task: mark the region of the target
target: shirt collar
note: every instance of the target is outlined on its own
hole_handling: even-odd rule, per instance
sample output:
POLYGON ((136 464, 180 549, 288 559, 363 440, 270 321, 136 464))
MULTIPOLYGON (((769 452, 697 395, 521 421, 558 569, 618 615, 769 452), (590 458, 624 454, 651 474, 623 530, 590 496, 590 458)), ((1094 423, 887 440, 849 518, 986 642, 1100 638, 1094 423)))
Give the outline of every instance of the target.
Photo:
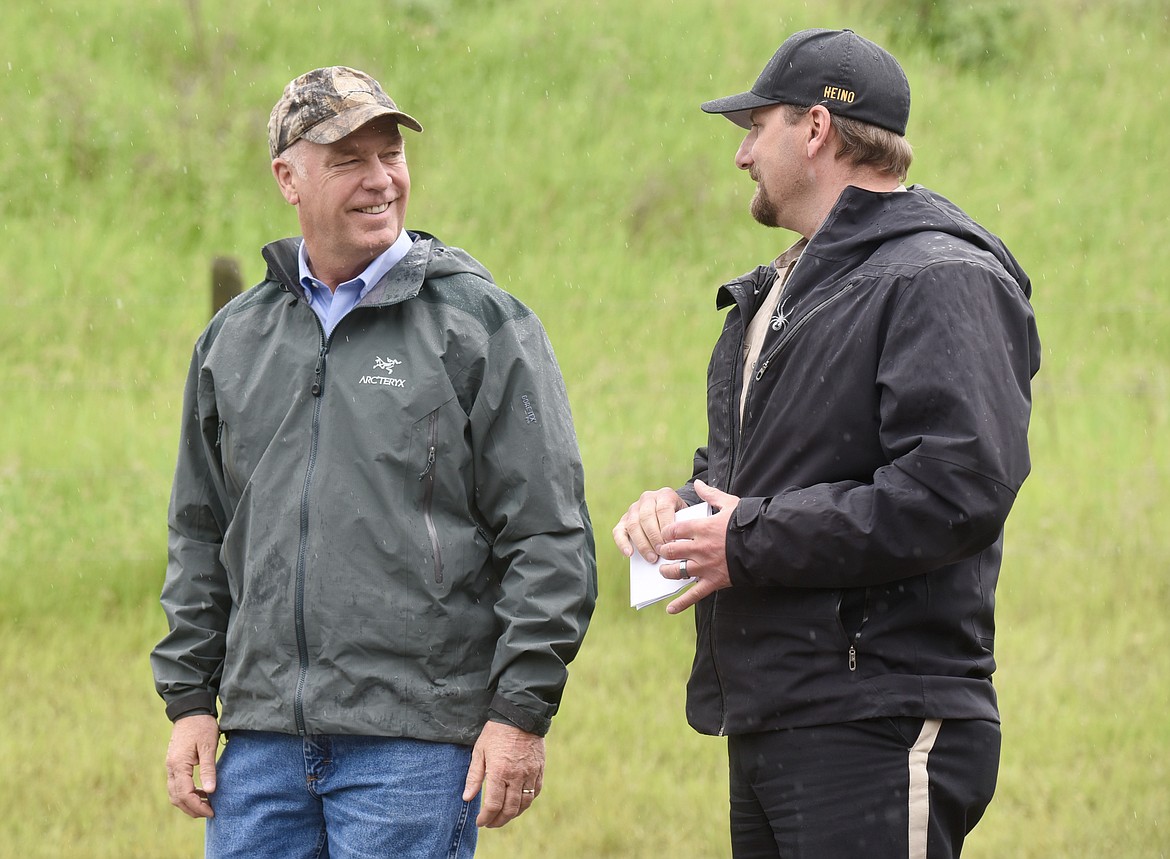
MULTIPOLYGON (((357 277, 338 285, 338 289, 359 284, 359 299, 365 295, 390 269, 405 257, 413 244, 413 240, 404 227, 393 244, 373 260, 357 277)), ((302 238, 298 254, 299 282, 311 294, 314 288, 328 288, 323 282, 314 277, 310 269, 306 247, 302 238)))

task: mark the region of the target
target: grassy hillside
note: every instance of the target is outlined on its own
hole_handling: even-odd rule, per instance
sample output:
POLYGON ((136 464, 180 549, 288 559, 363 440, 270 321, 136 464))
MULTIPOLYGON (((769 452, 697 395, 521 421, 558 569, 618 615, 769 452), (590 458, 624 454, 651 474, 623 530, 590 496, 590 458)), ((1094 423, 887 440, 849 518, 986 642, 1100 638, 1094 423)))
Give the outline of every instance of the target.
POLYGON ((146 655, 165 627, 156 599, 165 560, 165 513, 188 350, 209 316, 210 260, 221 253, 238 257, 249 282, 262 275, 258 246, 297 227, 268 173, 264 123, 286 80, 311 67, 344 62, 371 71, 428 130, 409 145, 413 190, 408 223, 469 249, 544 319, 567 378, 586 463, 603 582, 600 606, 550 738, 546 789, 533 813, 480 839, 482 857, 705 857, 727 855, 723 743, 692 734, 681 716, 692 621, 626 609, 624 566, 606 533, 638 491, 685 480, 694 447, 704 439, 705 360, 723 318, 713 310, 715 285, 775 255, 791 238, 755 225, 746 212, 752 184, 731 162, 739 139, 730 123, 699 113, 698 102, 745 88, 787 33, 805 26, 849 26, 894 48, 913 84, 911 179, 950 196, 1005 239, 1032 276, 1044 350, 1032 432, 1034 471, 1010 520, 998 605, 998 663, 1005 742, 998 797, 964 853, 973 857, 1149 857, 1170 853, 1170 540, 1166 527, 1170 473, 1170 305, 1157 255, 1170 245, 1170 159, 1166 158, 1170 25, 1162 0, 931 3, 846 0, 783 3, 581 0, 389 0, 297 5, 221 0, 9 3, 0 32, 0 268, 7 289, 0 340, 0 683, 7 709, 0 857, 161 857, 198 855, 202 829, 167 805, 162 760, 169 729, 152 689, 146 655))

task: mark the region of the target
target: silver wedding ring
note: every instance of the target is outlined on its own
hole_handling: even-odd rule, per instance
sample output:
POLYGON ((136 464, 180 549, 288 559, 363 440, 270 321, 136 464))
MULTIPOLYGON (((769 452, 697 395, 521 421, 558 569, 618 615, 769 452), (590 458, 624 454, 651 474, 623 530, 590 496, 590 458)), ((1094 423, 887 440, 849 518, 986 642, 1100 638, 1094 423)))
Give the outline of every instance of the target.
POLYGON ((534 797, 535 793, 535 790, 533 789, 522 789, 522 794, 533 795, 534 797))
POLYGON ((681 559, 679 566, 679 570, 680 578, 688 578, 687 567, 688 559, 681 559))

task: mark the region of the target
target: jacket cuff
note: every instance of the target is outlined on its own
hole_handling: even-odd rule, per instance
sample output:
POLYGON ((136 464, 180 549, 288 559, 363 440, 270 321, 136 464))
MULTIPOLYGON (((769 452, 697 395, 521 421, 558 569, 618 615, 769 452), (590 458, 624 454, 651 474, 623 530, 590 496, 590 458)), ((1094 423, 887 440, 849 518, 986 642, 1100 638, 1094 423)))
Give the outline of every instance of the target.
POLYGON ((489 711, 489 717, 494 721, 501 721, 514 726, 526 732, 539 736, 546 736, 551 726, 551 719, 536 716, 513 704, 497 694, 493 698, 489 711))
POLYGON ((756 584, 751 578, 750 572, 744 569, 740 560, 740 549, 743 545, 745 533, 755 525, 760 516, 762 508, 766 499, 762 497, 743 497, 739 502, 728 524, 726 547, 726 558, 732 586, 748 586, 756 584))
POLYGON ((209 714, 217 717, 216 694, 209 692, 200 691, 187 694, 173 700, 166 707, 166 715, 173 722, 184 716, 199 714, 209 714))

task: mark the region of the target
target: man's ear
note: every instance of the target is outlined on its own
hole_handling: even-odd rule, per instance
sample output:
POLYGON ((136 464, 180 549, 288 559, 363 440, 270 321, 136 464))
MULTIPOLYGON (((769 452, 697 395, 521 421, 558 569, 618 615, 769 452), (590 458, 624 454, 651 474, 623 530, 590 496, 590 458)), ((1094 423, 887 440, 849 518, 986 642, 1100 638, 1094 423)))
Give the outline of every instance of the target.
POLYGON ((295 206, 299 201, 299 194, 297 190, 297 174, 287 160, 278 157, 272 161, 272 170, 282 194, 288 203, 295 206))
POLYGON ((809 122, 808 131, 806 142, 807 154, 810 159, 814 158, 828 143, 832 128, 832 118, 828 110, 822 105, 813 105, 806 115, 809 122))

